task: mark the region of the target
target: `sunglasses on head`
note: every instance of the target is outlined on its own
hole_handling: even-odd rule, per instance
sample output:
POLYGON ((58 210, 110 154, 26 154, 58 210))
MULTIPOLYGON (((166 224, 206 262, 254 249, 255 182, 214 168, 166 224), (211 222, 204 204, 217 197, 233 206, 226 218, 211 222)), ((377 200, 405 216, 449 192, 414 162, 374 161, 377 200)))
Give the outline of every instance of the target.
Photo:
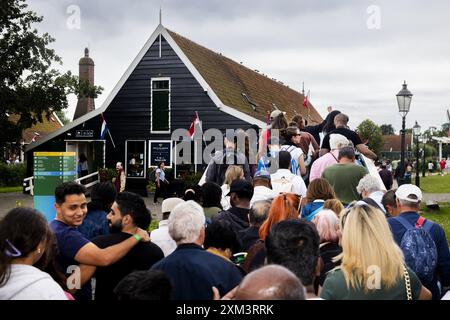
POLYGON ((370 205, 363 201, 353 201, 345 208, 343 213, 341 217, 341 226, 343 227, 345 224, 346 219, 348 215, 352 210, 354 208, 362 208, 368 215, 370 211, 367 209, 370 209, 370 205))

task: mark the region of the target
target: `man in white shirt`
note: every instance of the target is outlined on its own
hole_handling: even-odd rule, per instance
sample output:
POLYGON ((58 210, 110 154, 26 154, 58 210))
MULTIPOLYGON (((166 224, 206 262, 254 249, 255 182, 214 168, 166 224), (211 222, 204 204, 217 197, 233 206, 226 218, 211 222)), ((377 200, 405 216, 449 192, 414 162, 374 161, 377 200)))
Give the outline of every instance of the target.
POLYGON ((254 193, 252 198, 250 202, 250 207, 252 207, 255 202, 268 200, 268 202, 272 200, 279 194, 272 189, 271 182, 271 176, 266 170, 261 170, 256 172, 253 179, 254 193))
POLYGON ((160 247, 163 252, 165 257, 171 254, 177 247, 176 243, 169 234, 168 225, 168 219, 171 212, 178 204, 186 202, 182 199, 178 198, 167 198, 162 203, 162 210, 163 220, 160 221, 158 229, 153 230, 150 235, 150 240, 154 243, 160 247))
POLYGON ((279 156, 279 169, 273 174, 271 174, 271 180, 272 188, 275 192, 280 193, 293 193, 306 198, 306 193, 307 189, 305 183, 301 177, 296 175, 291 172, 291 154, 286 151, 280 151, 279 156))

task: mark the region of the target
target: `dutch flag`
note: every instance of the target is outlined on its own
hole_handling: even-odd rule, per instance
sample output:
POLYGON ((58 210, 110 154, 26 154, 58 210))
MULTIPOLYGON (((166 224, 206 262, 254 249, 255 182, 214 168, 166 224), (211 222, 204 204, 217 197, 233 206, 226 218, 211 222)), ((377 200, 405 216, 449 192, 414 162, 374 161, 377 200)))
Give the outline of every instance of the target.
POLYGON ((105 137, 107 133, 108 130, 106 122, 103 116, 103 114, 101 114, 102 119, 101 134, 101 139, 105 139, 105 137))

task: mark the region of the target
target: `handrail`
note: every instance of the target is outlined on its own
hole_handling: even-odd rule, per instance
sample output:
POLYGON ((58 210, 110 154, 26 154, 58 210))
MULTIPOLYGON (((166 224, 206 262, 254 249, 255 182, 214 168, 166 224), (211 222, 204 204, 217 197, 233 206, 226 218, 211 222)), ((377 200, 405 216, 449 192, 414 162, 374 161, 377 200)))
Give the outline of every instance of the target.
MULTIPOLYGON (((74 180, 76 182, 80 184, 81 184, 81 181, 87 179, 96 175, 98 176, 99 175, 99 171, 92 173, 88 175, 84 176, 74 180)), ((88 188, 95 185, 96 184, 100 182, 98 177, 97 180, 96 180, 85 185, 86 188, 88 188)))
POLYGON ((25 178, 23 181, 24 192, 29 191, 30 193, 30 195, 34 195, 34 186, 33 184, 34 176, 30 176, 32 177, 25 178), (28 180, 30 182, 27 184, 28 180))

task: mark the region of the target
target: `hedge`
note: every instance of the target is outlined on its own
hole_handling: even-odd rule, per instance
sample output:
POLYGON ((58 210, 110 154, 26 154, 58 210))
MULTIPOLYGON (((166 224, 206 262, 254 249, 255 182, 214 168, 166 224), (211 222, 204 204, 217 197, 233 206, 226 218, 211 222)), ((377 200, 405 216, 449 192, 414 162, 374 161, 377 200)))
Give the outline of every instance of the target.
POLYGON ((16 164, 11 164, 11 165, 0 163, 0 187, 14 187, 23 185, 23 181, 26 177, 26 166, 24 163, 16 164))

